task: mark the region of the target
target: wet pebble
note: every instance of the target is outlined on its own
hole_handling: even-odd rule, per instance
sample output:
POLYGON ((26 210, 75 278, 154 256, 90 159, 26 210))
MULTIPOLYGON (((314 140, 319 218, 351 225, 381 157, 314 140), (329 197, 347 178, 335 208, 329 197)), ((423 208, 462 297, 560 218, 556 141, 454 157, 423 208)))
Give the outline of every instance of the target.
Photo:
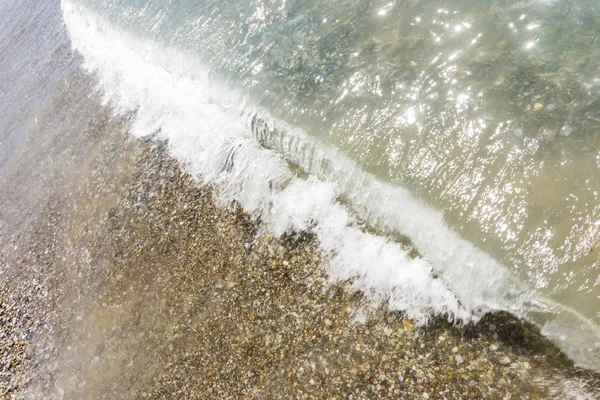
POLYGON ((505 356, 504 356, 500 358, 499 361, 501 364, 506 365, 510 364, 511 361, 509 357, 505 356))
POLYGON ((522 137, 523 135, 523 130, 520 128, 515 128, 512 132, 514 136, 518 137, 522 137))
POLYGON ((573 131, 573 128, 569 125, 564 125, 561 129, 560 134, 563 136, 570 136, 573 131))
POLYGON ((546 128, 547 129, 542 129, 541 134, 542 138, 546 140, 549 140, 554 139, 557 135, 555 130, 554 129, 546 128))

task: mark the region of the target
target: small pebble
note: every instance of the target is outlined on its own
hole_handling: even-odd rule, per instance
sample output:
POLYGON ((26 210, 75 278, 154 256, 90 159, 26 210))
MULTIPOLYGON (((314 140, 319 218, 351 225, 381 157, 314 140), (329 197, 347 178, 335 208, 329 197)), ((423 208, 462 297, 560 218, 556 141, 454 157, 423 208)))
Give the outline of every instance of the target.
POLYGON ((456 363, 460 365, 460 364, 464 363, 464 360, 462 356, 460 355, 456 355, 455 358, 456 363))
POLYGON ((568 136, 572 134, 573 128, 569 125, 564 125, 561 129, 560 134, 563 136, 568 136))
POLYGON ((544 105, 540 103, 535 103, 533 106, 533 110, 536 111, 542 111, 544 109, 544 105))
MULTIPOLYGON (((514 136, 518 137, 522 137, 523 135, 523 130, 520 128, 515 128, 512 133, 513 133, 514 136)), ((492 330, 491 328, 492 324, 490 327, 490 330, 492 330)))
POLYGON ((541 135, 544 139, 549 140, 550 140, 556 137, 556 131, 552 129, 544 129, 541 131, 541 135))

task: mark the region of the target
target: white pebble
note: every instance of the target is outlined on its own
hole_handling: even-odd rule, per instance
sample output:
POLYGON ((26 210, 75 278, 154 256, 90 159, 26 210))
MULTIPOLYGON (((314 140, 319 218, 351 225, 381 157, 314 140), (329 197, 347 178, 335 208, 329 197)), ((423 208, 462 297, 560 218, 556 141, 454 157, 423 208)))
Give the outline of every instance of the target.
POLYGON ((523 135, 523 130, 521 128, 518 128, 514 129, 512 133, 513 133, 514 136, 518 137, 522 137, 523 135))
POLYGON ((561 129, 561 135, 565 136, 569 136, 572 133, 573 129, 570 125, 564 125, 561 129))
POLYGON ((542 137, 547 140, 550 140, 556 137, 556 131, 552 129, 543 129, 541 133, 542 137))

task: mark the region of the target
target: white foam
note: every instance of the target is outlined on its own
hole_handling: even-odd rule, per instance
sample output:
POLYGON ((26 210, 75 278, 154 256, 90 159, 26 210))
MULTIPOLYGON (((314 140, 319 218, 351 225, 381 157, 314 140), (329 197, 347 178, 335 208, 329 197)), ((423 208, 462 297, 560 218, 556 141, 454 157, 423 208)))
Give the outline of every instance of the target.
MULTIPOLYGON (((271 132, 258 134, 260 140, 270 148, 277 149, 296 165, 325 181, 335 182, 346 201, 360 218, 381 231, 392 233, 400 233, 409 237, 440 278, 456 295, 463 306, 475 314, 491 310, 501 310, 519 313, 523 311, 525 302, 532 302, 533 293, 520 283, 498 262, 463 239, 445 224, 442 213, 427 206, 415 198, 406 189, 381 182, 334 149, 315 142, 299 129, 272 118, 267 124, 271 132)), ((267 110, 252 110, 250 114, 268 115, 267 110)), ((539 311, 540 305, 527 307, 539 311)))
POLYGON ((242 113, 244 101, 240 95, 208 80, 197 60, 149 41, 141 40, 111 26, 84 8, 65 0, 62 4, 66 24, 74 48, 84 56, 84 67, 97 74, 99 84, 105 93, 105 99, 120 112, 138 110, 132 128, 132 135, 143 136, 159 131, 159 136, 168 140, 171 153, 184 162, 190 172, 201 181, 215 186, 225 201, 236 198, 249 213, 262 218, 278 235, 290 229, 303 230, 313 221, 317 223, 314 230, 324 251, 331 256, 330 273, 334 279, 360 278, 354 281, 355 288, 363 290, 375 300, 389 299, 391 305, 418 321, 424 321, 434 313, 445 313, 464 320, 471 319, 471 312, 459 304, 455 295, 438 279, 432 278, 432 266, 423 259, 409 257, 406 250, 399 245, 379 236, 363 232, 352 220, 345 208, 334 200, 340 193, 339 185, 333 182, 322 182, 313 177, 305 180, 295 177, 284 160, 275 152, 261 147, 253 135, 247 120, 242 113))
POLYGON ((389 300, 390 307, 403 311, 418 322, 425 322, 432 314, 446 314, 455 319, 465 321, 476 320, 489 310, 506 310, 523 317, 529 317, 534 313, 554 314, 555 306, 539 300, 533 292, 516 281, 506 269, 489 256, 461 238, 445 224, 442 213, 425 206, 404 189, 380 182, 337 151, 322 145, 300 130, 268 117, 266 110, 255 110, 240 94, 209 79, 200 62, 192 56, 131 35, 112 26, 100 17, 68 0, 63 0, 62 5, 66 25, 74 48, 83 55, 85 68, 96 73, 106 100, 119 112, 138 110, 132 128, 132 135, 142 136, 158 132, 160 137, 168 140, 170 151, 202 182, 215 186, 225 203, 236 198, 246 211, 263 220, 276 233, 313 227, 322 248, 330 257, 329 272, 334 279, 353 279, 354 288, 364 290, 374 301, 389 300), (355 214, 382 230, 408 235, 424 258, 411 258, 402 246, 383 237, 365 232, 358 226, 346 207, 335 200, 342 194, 355 214), (250 119, 256 112, 265 117, 270 127, 280 133, 277 138, 265 138, 274 150, 262 147, 252 131, 250 119), (299 179, 290 169, 285 158, 312 174, 308 179, 299 179))

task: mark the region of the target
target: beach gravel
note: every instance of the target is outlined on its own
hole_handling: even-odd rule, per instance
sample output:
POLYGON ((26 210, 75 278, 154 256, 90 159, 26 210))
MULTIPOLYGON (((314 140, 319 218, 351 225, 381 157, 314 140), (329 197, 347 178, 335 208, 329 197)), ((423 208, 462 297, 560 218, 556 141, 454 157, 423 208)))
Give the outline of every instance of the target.
MULTIPOLYGON (((349 291, 343 282, 332 282, 327 275, 327 260, 310 232, 290 232, 279 239, 234 203, 222 204, 212 190, 195 182, 167 153, 165 143, 149 139, 121 142, 129 156, 122 159, 106 158, 119 175, 107 180, 102 161, 94 168, 103 174, 88 174, 77 190, 86 196, 72 196, 62 209, 55 230, 62 232, 61 241, 50 235, 38 243, 54 248, 48 272, 54 270, 59 287, 45 283, 39 287, 17 282, 1 289, 0 322, 0 396, 27 396, 44 398, 351 399, 398 398, 415 399, 516 399, 573 398, 566 389, 574 385, 593 393, 599 376, 577 369, 533 327, 506 314, 487 315, 477 326, 456 326, 437 316, 424 328, 383 304, 370 304, 360 292, 349 291), (33 292, 18 294, 23 287, 33 292)), ((20 251, 3 255, 4 270, 14 270, 20 251)), ((105 146, 104 151, 115 151, 115 146, 105 146)))

